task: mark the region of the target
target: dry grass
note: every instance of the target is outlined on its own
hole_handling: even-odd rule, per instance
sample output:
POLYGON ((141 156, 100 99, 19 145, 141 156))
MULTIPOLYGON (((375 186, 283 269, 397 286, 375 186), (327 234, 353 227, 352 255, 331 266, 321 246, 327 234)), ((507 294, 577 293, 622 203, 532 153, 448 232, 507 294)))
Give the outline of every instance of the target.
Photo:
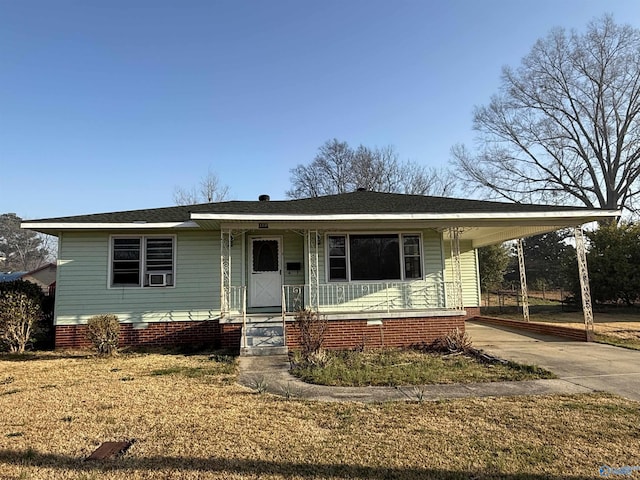
MULTIPOLYGON (((594 330, 596 334, 596 340, 605 343, 610 343, 635 349, 640 349, 640 314, 623 309, 618 312, 614 311, 608 312, 594 312, 594 330)), ((534 314, 530 316, 531 321, 547 322, 580 329, 584 329, 584 319, 582 311, 578 312, 554 312, 534 314)))
POLYGON ((105 359, 52 353, 22 361, 0 355, 0 479, 245 479, 320 479, 529 478, 597 478, 600 465, 640 465, 640 404, 606 395, 455 400, 434 403, 342 404, 295 401, 253 392, 232 383, 229 373, 213 373, 209 357, 149 354, 105 359), (122 458, 99 462, 82 461, 103 441, 134 439, 135 443, 122 458), (210 373, 191 375, 187 373, 204 370, 210 373))
POLYGON ((321 365, 314 365, 301 362, 292 369, 292 373, 308 383, 337 386, 387 386, 461 383, 528 380, 546 378, 556 378, 554 374, 536 366, 522 365, 513 362, 501 363, 492 363, 482 362, 472 354, 445 354, 403 349, 375 349, 370 351, 361 352, 351 351, 326 351, 326 361, 321 365))

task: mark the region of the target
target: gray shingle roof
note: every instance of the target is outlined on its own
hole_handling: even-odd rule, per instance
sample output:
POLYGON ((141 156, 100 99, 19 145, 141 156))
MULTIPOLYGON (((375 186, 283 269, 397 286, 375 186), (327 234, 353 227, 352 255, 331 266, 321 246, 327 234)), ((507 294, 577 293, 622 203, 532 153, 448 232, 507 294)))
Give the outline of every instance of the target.
POLYGON ((294 200, 260 201, 234 201, 115 212, 31 220, 29 224, 46 223, 79 223, 182 222, 190 220, 190 213, 278 215, 392 214, 429 213, 449 214, 468 213, 523 213, 581 211, 587 212, 596 210, 583 207, 522 204, 430 196, 395 194, 367 191, 355 191, 357 192, 294 200))

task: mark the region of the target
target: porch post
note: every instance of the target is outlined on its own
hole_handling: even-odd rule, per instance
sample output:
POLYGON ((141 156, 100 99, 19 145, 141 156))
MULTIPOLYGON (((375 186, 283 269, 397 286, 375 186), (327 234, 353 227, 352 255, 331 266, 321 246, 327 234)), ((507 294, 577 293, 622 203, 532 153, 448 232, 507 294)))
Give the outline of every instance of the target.
POLYGON ((586 250, 583 232, 581 226, 574 227, 574 233, 576 245, 576 251, 581 289, 582 304, 587 341, 592 341, 594 334, 593 312, 592 307, 588 271, 586 256, 586 250))
POLYGON ((523 317, 525 322, 530 322, 529 307, 528 299, 527 280, 526 275, 524 254, 523 247, 523 242, 521 238, 517 240, 517 249, 521 289, 522 309, 523 317))
POLYGON ((309 274, 309 308, 317 312, 319 307, 319 283, 318 260, 318 255, 319 247, 318 242, 319 238, 317 230, 308 230, 307 233, 308 258, 309 274))
POLYGON ((232 234, 230 229, 221 229, 221 254, 220 258, 221 264, 221 312, 223 316, 229 312, 231 303, 231 248, 232 234))
POLYGON ((459 226, 450 228, 451 246, 451 254, 453 270, 453 289, 455 296, 454 306, 460 310, 464 309, 462 282, 462 276, 460 254, 460 238, 459 240, 460 230, 459 226))

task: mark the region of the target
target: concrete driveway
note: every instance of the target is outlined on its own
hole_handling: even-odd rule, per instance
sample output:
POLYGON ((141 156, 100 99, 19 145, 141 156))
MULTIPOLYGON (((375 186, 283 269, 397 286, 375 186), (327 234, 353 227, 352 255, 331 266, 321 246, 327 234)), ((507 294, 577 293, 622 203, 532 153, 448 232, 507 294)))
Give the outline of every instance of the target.
POLYGON ((640 352, 602 344, 571 341, 558 337, 552 337, 469 321, 466 325, 466 330, 471 337, 474 346, 498 357, 516 362, 536 365, 552 371, 563 381, 598 391, 610 392, 640 402, 640 352))

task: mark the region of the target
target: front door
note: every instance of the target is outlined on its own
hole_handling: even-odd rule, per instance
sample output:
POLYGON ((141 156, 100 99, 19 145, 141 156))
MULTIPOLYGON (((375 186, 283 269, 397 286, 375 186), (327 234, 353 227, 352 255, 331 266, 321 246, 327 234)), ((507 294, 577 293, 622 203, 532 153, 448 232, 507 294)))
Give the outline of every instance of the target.
POLYGON ((250 301, 252 307, 260 307, 281 306, 281 291, 282 287, 281 266, 281 239, 278 237, 262 237, 251 239, 251 269, 250 292, 250 301))

